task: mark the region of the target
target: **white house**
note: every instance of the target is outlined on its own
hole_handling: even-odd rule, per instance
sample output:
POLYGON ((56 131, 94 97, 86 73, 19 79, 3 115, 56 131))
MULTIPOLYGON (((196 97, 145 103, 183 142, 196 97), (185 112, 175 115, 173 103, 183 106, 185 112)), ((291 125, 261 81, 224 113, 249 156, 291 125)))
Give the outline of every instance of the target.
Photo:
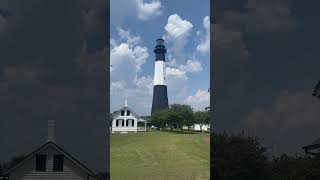
POLYGON ((194 124, 193 126, 193 130, 198 131, 202 131, 200 130, 206 131, 210 131, 210 124, 203 124, 201 129, 201 125, 199 124, 194 124))
POLYGON ((48 137, 48 142, 41 146, 25 157, 26 158, 12 168, 5 172, 5 179, 16 180, 65 180, 69 179, 84 180, 89 180, 96 179, 94 173, 88 168, 73 157, 63 149, 55 143, 54 132, 54 122, 49 120, 48 137))
POLYGON ((111 122, 112 120, 111 127, 111 132, 131 132, 146 131, 146 120, 141 118, 141 117, 130 108, 127 105, 127 101, 125 101, 125 106, 119 110, 114 112, 111 116, 111 122))

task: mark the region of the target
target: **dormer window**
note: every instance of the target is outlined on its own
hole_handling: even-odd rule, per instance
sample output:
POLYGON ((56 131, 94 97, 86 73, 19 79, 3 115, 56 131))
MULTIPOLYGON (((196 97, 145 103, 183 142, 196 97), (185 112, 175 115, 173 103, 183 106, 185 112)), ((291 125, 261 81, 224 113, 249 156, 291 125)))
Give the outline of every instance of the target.
POLYGON ((130 116, 130 110, 127 111, 127 116, 130 116))
POLYGON ((121 116, 124 116, 125 113, 122 109, 121 114, 121 116))
POLYGON ((53 160, 53 171, 61 171, 59 172, 63 171, 64 157, 64 155, 54 155, 53 160))
POLYGON ((44 172, 46 171, 46 167, 47 155, 39 154, 37 154, 36 157, 36 171, 40 171, 44 172))

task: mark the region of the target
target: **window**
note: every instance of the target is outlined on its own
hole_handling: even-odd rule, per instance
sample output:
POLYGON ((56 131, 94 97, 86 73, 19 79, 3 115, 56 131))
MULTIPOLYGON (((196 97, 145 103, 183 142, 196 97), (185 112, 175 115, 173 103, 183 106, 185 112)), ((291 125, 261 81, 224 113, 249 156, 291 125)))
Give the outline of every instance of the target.
POLYGON ((37 154, 36 157, 36 171, 46 171, 46 165, 47 155, 45 155, 37 154))
POLYGON ((126 123, 126 127, 127 126, 133 127, 134 125, 134 120, 132 119, 127 119, 126 123))
POLYGON ((130 116, 130 111, 127 111, 127 116, 130 116))
POLYGON ((124 116, 124 111, 122 110, 121 112, 121 116, 124 116))
POLYGON ((124 119, 118 119, 116 120, 116 124, 117 128, 119 126, 124 126, 124 119))
POLYGON ((53 171, 63 171, 64 157, 64 155, 54 155, 53 160, 53 171))

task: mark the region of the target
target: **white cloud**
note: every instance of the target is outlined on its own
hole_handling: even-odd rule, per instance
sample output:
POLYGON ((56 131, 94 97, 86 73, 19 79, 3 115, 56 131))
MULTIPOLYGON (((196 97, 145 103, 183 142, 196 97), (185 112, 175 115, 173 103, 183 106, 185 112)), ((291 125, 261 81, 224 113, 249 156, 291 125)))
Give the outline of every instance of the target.
POLYGON ((118 30, 118 34, 120 38, 119 41, 126 41, 121 43, 120 44, 119 46, 116 40, 112 38, 110 41, 111 47, 110 55, 111 65, 112 66, 111 71, 112 72, 116 69, 118 69, 121 65, 123 69, 125 67, 127 67, 133 64, 134 68, 130 70, 133 72, 138 72, 141 68, 141 67, 146 61, 149 56, 149 55, 147 47, 142 47, 136 44, 142 43, 141 42, 141 37, 139 36, 132 36, 129 30, 122 30, 124 29, 118 27, 117 30, 118 30))
POLYGON ((181 69, 176 68, 166 67, 166 76, 170 78, 166 78, 169 79, 171 78, 169 77, 173 78, 176 78, 186 80, 188 80, 188 78, 185 71, 181 69))
POLYGON ((186 72, 198 72, 203 70, 202 66, 200 62, 195 60, 188 60, 186 64, 187 65, 180 65, 180 68, 186 72))
POLYGON ((157 17, 162 14, 162 5, 160 1, 158 0, 153 0, 149 3, 148 3, 143 0, 111 0, 110 3, 110 24, 114 26, 122 26, 126 21, 127 20, 134 20, 139 19, 137 20, 145 21, 153 19, 157 17))
POLYGON ((137 14, 139 19, 145 21, 149 20, 162 14, 161 7, 161 2, 159 1, 153 1, 149 3, 145 3, 144 0, 135 0, 136 4, 137 14))
POLYGON ((131 46, 137 45, 137 44, 141 42, 141 37, 137 36, 132 36, 130 31, 128 29, 127 31, 123 29, 118 27, 117 30, 118 30, 118 34, 121 39, 121 40, 125 40, 127 43, 128 44, 131 46))
POLYGON ((319 119, 320 115, 319 106, 320 108, 320 103, 317 99, 310 95, 310 91, 309 90, 297 92, 292 92, 284 90, 277 96, 273 98, 273 102, 271 104, 263 106, 253 107, 251 111, 243 121, 242 127, 253 133, 253 134, 263 138, 263 143, 267 146, 276 145, 278 150, 273 153, 281 153, 285 152, 287 153, 298 152, 301 150, 301 146, 311 141, 315 138, 318 138, 319 132, 318 128, 320 124, 319 119), (284 146, 283 142, 291 138, 295 139, 294 143, 285 144, 284 146), (305 132, 303 133, 296 133, 298 132, 305 132))
POLYGON ((185 62, 186 59, 184 49, 188 41, 188 39, 191 34, 193 26, 192 23, 187 20, 183 19, 177 14, 174 14, 169 16, 168 21, 165 27, 166 33, 163 37, 168 43, 169 44, 168 51, 169 57, 170 55, 177 60, 176 64, 177 63, 185 62))
POLYGON ((210 102, 210 95, 208 91, 207 90, 203 90, 199 89, 195 94, 187 97, 184 102, 187 104, 191 105, 195 110, 204 110, 205 107, 209 106, 210 102))
POLYGON ((153 85, 153 79, 149 76, 143 76, 139 78, 138 76, 135 76, 134 81, 136 85, 139 89, 144 89, 149 93, 147 94, 152 95, 153 85))
POLYGON ((110 89, 111 87, 111 92, 113 92, 119 90, 123 90, 126 84, 124 81, 114 81, 116 82, 111 82, 110 89))
POLYGON ((174 14, 169 16, 167 26, 166 24, 165 29, 170 37, 172 37, 175 39, 180 38, 180 37, 188 35, 193 27, 192 23, 186 20, 183 20, 178 14, 174 14))
MULTIPOLYGON (((201 40, 200 44, 197 46, 197 50, 203 53, 205 53, 209 52, 210 48, 210 20, 209 16, 205 16, 203 20, 203 25, 205 29, 206 33, 205 37, 201 40)), ((201 34, 197 32, 198 35, 201 34)))
POLYGON ((135 56, 134 60, 135 60, 137 70, 140 70, 142 65, 145 64, 146 61, 149 56, 148 49, 145 47, 138 46, 134 47, 133 51, 135 56))
POLYGON ((111 111, 116 110, 124 105, 124 100, 127 99, 129 105, 133 107, 135 111, 140 114, 150 114, 147 107, 151 104, 152 98, 152 94, 153 82, 151 76, 143 76, 139 75, 142 67, 146 62, 149 56, 147 47, 141 46, 141 38, 138 36, 132 36, 129 30, 126 31, 118 27, 119 40, 111 39, 112 46, 110 51, 111 77, 111 111))

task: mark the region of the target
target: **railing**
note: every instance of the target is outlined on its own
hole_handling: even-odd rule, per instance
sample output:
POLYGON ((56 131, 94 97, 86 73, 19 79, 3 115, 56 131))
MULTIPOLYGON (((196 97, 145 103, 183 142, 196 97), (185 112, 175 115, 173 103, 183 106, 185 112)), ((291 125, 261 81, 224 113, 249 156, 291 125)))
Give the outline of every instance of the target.
POLYGON ((144 127, 137 127, 137 130, 140 131, 146 131, 146 128, 144 127))

